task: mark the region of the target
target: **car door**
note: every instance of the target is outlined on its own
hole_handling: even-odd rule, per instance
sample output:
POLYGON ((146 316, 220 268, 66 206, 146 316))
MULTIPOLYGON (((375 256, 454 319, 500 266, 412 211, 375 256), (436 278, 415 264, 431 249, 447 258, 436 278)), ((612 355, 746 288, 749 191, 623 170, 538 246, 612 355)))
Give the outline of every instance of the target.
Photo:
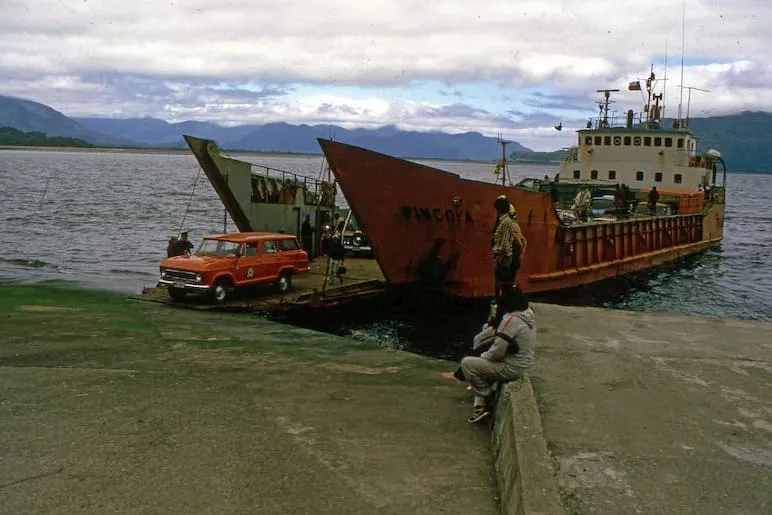
POLYGON ((237 265, 237 269, 235 273, 236 281, 239 285, 252 283, 258 279, 256 273, 259 260, 259 241, 247 241, 241 248, 241 255, 238 259, 237 265))
POLYGON ((278 277, 279 267, 279 255, 277 243, 275 239, 265 239, 260 241, 259 258, 255 268, 255 272, 260 282, 269 282, 274 280, 278 277))
POLYGON ((307 254, 301 250, 299 243, 296 238, 286 238, 279 241, 282 256, 283 254, 282 266, 286 268, 291 268, 295 271, 303 270, 308 267, 308 263, 307 254))

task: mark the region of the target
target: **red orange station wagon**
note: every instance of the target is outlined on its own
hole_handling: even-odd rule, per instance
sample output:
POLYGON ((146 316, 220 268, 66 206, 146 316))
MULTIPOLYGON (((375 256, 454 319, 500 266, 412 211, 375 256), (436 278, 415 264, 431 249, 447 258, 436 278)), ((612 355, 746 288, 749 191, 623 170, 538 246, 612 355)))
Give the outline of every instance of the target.
POLYGON ((189 293, 211 293, 219 304, 226 302, 237 287, 273 283, 281 294, 290 290, 293 276, 309 272, 308 254, 301 248, 296 236, 286 234, 259 232, 238 233, 211 235, 205 236, 199 248, 191 255, 173 256, 161 262, 159 286, 167 286, 170 297, 179 301, 189 293))

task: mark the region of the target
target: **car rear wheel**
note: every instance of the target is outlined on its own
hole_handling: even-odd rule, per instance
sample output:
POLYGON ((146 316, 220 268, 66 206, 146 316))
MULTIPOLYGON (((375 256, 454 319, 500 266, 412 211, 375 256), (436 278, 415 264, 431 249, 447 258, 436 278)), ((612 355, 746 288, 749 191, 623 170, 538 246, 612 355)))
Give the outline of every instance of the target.
POLYGON ((213 294, 214 298, 218 303, 222 304, 226 302, 230 297, 232 293, 233 289, 233 284, 231 280, 227 278, 221 278, 216 281, 213 290, 213 294))
POLYGON ((186 295, 186 294, 185 290, 178 289, 174 288, 168 288, 168 293, 171 298, 175 301, 180 301, 184 299, 186 295))
POLYGON ((281 293, 286 293, 291 289, 292 285, 292 274, 289 272, 283 272, 279 277, 276 282, 277 290, 281 293))

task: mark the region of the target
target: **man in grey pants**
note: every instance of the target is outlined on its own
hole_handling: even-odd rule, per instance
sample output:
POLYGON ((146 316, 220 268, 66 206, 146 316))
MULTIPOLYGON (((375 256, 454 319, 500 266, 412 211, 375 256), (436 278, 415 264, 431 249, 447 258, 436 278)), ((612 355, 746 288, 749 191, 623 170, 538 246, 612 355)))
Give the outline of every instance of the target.
MULTIPOLYGON (((468 420, 471 424, 480 421, 490 415, 493 407, 493 385, 498 382, 512 381, 522 377, 533 364, 536 341, 536 333, 535 316, 524 294, 517 286, 508 285, 503 287, 498 300, 498 308, 504 313, 497 325, 491 347, 479 357, 465 357, 461 362, 461 368, 475 395, 473 413, 468 420)), ((491 335, 477 335, 485 338, 491 335)))

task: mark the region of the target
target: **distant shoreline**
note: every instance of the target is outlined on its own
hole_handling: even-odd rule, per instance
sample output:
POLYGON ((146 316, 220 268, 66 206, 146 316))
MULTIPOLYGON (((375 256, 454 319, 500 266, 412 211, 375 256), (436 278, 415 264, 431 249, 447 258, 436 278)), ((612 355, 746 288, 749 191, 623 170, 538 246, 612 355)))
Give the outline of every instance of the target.
MULTIPOLYGON (((0 145, 0 150, 52 151, 63 152, 83 152, 92 153, 96 152, 119 153, 156 154, 167 154, 192 155, 190 149, 176 148, 116 147, 100 147, 96 146, 86 147, 35 146, 31 145, 27 146, 23 145, 0 145)), ((228 150, 223 150, 230 154, 259 154, 294 157, 322 157, 321 153, 317 154, 285 152, 228 150)))
MULTIPOLYGON (((0 150, 50 151, 63 152, 102 152, 127 154, 131 153, 142 154, 159 154, 192 155, 189 149, 175 148, 151 148, 141 147, 137 148, 99 147, 72 147, 20 145, 0 145, 0 150)), ((287 157, 299 157, 304 158, 323 157, 323 154, 264 151, 234 150, 222 149, 227 153, 233 155, 265 155, 287 157)), ((468 163, 495 163, 495 159, 487 160, 464 160, 448 158, 404 157, 402 159, 421 161, 432 161, 468 163)), ((513 160, 508 162, 510 166, 526 165, 560 166, 561 160, 547 162, 534 160, 513 160)), ((771 175, 772 171, 729 170, 728 173, 743 173, 761 175, 771 175)))
MULTIPOLYGON (((81 152, 92 153, 96 152, 119 153, 192 155, 190 149, 176 148, 120 147, 100 147, 96 146, 86 147, 69 147, 34 145, 0 145, 0 150, 52 151, 61 152, 81 152)), ((278 151, 234 150, 222 149, 229 155, 246 155, 251 154, 290 157, 323 157, 323 154, 286 152, 278 151)), ((487 160, 479 160, 444 158, 412 157, 403 157, 402 159, 429 161, 484 163, 494 163, 495 159, 487 160)))

